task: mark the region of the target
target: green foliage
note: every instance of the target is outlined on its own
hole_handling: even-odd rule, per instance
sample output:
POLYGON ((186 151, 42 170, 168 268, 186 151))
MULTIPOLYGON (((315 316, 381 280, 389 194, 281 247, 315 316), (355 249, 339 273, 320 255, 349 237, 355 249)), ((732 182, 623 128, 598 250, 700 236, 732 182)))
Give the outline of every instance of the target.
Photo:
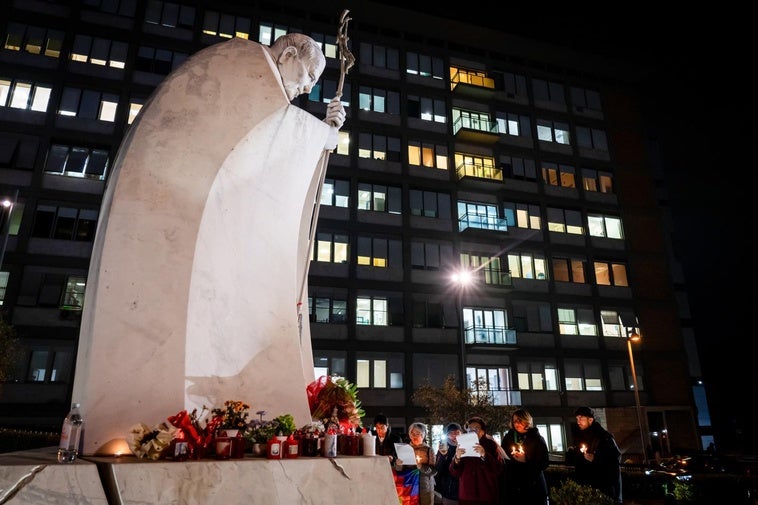
POLYGON ((686 502, 695 500, 695 486, 688 482, 684 482, 677 480, 673 480, 667 484, 665 492, 666 495, 671 496, 676 500, 686 502))
POLYGON ((434 387, 427 381, 421 385, 413 392, 412 401, 426 410, 428 424, 445 424, 451 422, 456 422, 462 424, 471 417, 478 416, 485 420, 488 432, 503 432, 511 426, 509 422, 512 413, 517 407, 503 407, 494 405, 492 395, 486 391, 486 386, 478 381, 474 384, 476 390, 467 388, 459 389, 456 384, 456 380, 453 375, 449 375, 441 387, 434 387))
POLYGON ((9 379, 12 371, 16 365, 20 356, 21 347, 14 328, 6 321, 4 317, 0 316, 0 389, 2 386, 2 382, 9 379))
POLYGON ((253 443, 266 443, 272 438, 277 435, 288 436, 297 430, 293 416, 289 414, 284 414, 277 417, 272 420, 263 420, 261 416, 265 413, 260 410, 261 419, 251 421, 242 436, 253 443))
POLYGON ((274 419, 274 421, 277 425, 277 435, 281 432, 281 435, 288 436, 296 431, 297 429, 293 416, 289 414, 285 414, 279 416, 274 419))
POLYGON ((334 376, 332 379, 337 385, 346 391, 353 402, 355 410, 355 414, 359 418, 365 417, 365 412, 362 407, 361 402, 358 398, 358 389, 356 385, 350 382, 343 377, 334 376))
POLYGON ((560 486, 551 488, 550 493, 550 501, 551 505, 613 505, 614 501, 608 496, 593 487, 585 485, 581 485, 570 479, 566 479, 561 482, 560 486))

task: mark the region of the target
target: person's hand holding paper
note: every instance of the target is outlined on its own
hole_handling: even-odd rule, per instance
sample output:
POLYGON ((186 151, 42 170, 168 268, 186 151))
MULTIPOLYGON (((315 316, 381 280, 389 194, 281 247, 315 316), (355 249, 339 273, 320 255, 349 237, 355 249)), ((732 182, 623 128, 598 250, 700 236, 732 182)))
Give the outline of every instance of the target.
POLYGON ((460 457, 481 457, 474 449, 474 445, 478 445, 479 439, 476 433, 468 433, 462 434, 457 436, 458 449, 463 449, 466 451, 460 457))
POLYGON ((400 443, 394 443, 397 455, 397 460, 399 461, 404 465, 416 465, 415 450, 408 444, 400 443))

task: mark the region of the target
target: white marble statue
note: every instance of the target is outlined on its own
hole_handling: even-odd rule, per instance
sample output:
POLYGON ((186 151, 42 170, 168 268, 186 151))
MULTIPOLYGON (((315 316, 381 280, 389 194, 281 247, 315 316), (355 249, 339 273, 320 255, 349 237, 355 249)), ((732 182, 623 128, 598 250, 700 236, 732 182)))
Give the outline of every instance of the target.
POLYGON ((306 35, 292 34, 279 38, 270 48, 238 38, 209 47, 192 56, 160 83, 122 143, 108 181, 92 255, 82 321, 72 401, 80 403, 85 422, 84 454, 115 454, 114 443, 126 437, 130 426, 141 421, 152 426, 185 409, 222 406, 225 400, 241 400, 273 417, 289 412, 301 426, 311 419, 304 387, 314 378, 308 319, 298 334, 297 302, 307 305, 305 285, 309 262, 311 222, 326 160, 346 116, 338 96, 328 104, 324 121, 289 103, 294 97, 310 91, 326 65, 318 45, 306 35))

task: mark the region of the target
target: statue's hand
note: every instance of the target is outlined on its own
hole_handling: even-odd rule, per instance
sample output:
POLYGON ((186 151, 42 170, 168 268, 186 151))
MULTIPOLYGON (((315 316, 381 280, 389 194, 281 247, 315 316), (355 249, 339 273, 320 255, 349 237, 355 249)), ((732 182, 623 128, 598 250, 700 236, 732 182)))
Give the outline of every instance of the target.
POLYGON ((324 122, 338 129, 340 129, 344 123, 346 117, 346 113, 339 97, 334 97, 327 106, 326 116, 324 122))

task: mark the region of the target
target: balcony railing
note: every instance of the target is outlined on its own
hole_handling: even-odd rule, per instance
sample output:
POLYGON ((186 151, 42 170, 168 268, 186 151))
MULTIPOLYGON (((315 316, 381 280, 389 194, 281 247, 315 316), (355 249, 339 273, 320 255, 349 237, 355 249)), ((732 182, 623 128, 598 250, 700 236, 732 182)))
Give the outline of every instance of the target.
POLYGON ((457 119, 453 125, 453 134, 455 135, 462 129, 478 131, 494 135, 498 135, 499 131, 497 123, 485 118, 462 116, 457 119))
POLYGON ((480 270, 476 270, 476 275, 480 275, 485 284, 494 286, 509 287, 513 287, 513 283, 510 271, 503 271, 499 269, 489 268, 484 268, 480 270))
POLYGON ((472 397, 476 398, 485 396, 496 406, 522 405, 521 398, 521 391, 509 390, 488 390, 486 391, 476 391, 472 392, 472 397))
POLYGON ((463 231, 469 228, 474 228, 498 231, 508 232, 507 221, 504 219, 491 216, 466 213, 459 218, 459 231, 463 231))
POLYGON ((451 90, 454 90, 458 84, 468 84, 474 86, 491 89, 495 89, 495 83, 493 78, 482 75, 475 74, 458 70, 451 77, 451 90))
POLYGON ((477 327, 471 326, 465 328, 465 344, 481 344, 504 345, 515 345, 517 342, 517 337, 516 330, 502 327, 477 327))
POLYGON ((503 181, 503 176, 502 169, 489 165, 485 165, 477 163, 464 163, 456 167, 456 174, 459 181, 465 177, 474 177, 499 181, 503 181))

